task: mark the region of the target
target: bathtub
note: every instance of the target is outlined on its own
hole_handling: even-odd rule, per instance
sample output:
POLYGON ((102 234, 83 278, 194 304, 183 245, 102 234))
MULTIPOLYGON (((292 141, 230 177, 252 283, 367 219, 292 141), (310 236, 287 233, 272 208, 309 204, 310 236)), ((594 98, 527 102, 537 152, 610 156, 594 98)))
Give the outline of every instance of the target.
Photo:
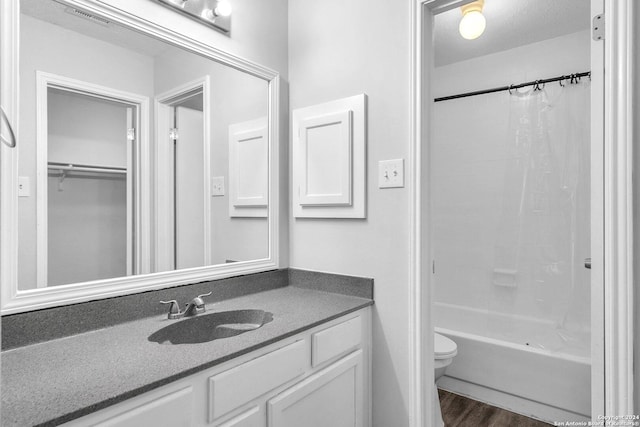
POLYGON ((459 352, 437 385, 441 388, 553 424, 554 421, 585 421, 590 419, 590 377, 591 373, 588 335, 581 340, 560 344, 551 339, 555 334, 553 324, 536 319, 498 314, 462 306, 440 303, 434 303, 435 331, 456 341, 459 352))

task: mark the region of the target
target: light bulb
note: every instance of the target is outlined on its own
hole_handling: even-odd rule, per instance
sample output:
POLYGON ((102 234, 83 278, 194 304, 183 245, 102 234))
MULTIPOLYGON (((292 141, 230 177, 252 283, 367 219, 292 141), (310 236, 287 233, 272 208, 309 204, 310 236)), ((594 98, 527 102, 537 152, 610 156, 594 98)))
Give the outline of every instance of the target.
POLYGON ((214 20, 216 16, 214 11, 211 9, 206 8, 202 10, 201 14, 200 14, 202 18, 213 21, 214 20))
POLYGON ((232 12, 232 7, 228 0, 218 0, 216 7, 214 12, 216 16, 220 16, 225 17, 230 16, 232 12))
POLYGON ((486 26, 486 19, 480 11, 474 10, 465 13, 460 22, 459 27, 459 31, 462 37, 466 39, 471 40, 478 38, 484 31, 486 26))

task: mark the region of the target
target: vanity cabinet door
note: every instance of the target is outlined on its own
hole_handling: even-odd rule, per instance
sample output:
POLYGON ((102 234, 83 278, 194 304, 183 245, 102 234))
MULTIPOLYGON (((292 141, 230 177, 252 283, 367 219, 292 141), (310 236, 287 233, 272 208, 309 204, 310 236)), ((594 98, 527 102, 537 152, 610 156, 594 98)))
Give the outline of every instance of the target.
POLYGON ((364 412, 363 361, 363 350, 358 350, 288 389, 272 399, 267 403, 268 419, 268 427, 298 427, 302 425, 306 427, 363 427, 364 412))

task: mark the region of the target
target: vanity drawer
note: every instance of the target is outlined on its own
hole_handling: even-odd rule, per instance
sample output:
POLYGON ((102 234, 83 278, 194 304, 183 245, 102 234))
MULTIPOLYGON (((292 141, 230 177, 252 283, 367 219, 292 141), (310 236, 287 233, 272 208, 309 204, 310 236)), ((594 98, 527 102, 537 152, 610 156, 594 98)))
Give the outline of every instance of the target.
POLYGON ((362 321, 360 316, 358 316, 323 330, 312 335, 312 366, 315 367, 325 362, 343 354, 359 346, 362 340, 362 321))
POLYGON ((308 353, 305 340, 300 340, 284 347, 223 372, 209 378, 208 384, 209 388, 209 423, 232 410, 237 408, 305 373, 309 365, 308 358, 308 353))
POLYGON ((169 385, 135 397, 131 399, 113 406, 77 419, 65 423, 63 427, 84 427, 88 426, 99 427, 129 427, 169 425, 173 427, 189 427, 195 425, 194 414, 194 407, 195 395, 193 387, 182 382, 179 386, 169 385))

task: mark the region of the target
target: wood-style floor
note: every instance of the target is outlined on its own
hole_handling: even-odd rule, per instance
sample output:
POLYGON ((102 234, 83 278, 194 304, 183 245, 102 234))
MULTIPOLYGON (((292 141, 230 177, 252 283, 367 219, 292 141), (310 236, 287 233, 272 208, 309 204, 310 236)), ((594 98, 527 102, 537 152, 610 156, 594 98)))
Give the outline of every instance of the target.
POLYGON ((545 427, 551 425, 546 423, 477 401, 452 393, 443 390, 439 390, 439 394, 443 418, 445 423, 445 427, 545 427))

